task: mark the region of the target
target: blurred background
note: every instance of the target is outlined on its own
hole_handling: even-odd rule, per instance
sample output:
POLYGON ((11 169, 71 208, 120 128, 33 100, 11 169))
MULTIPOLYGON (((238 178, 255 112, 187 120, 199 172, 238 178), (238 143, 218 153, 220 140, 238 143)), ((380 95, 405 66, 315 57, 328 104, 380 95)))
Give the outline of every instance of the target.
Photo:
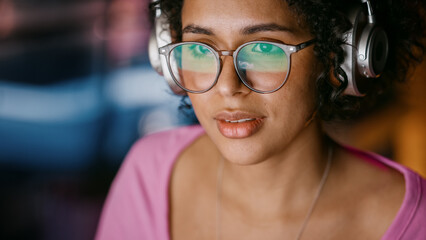
MULTIPOLYGON (((172 95, 165 82, 148 66, 147 47, 150 26, 147 13, 148 0, 0 0, 0 193, 0 239, 93 239, 100 212, 110 184, 124 157, 133 142, 144 135, 181 125, 193 124, 194 118, 178 110, 180 98, 172 95)), ((426 176, 426 69, 425 62, 414 70, 409 84, 397 86, 395 94, 372 113, 350 122, 335 122, 326 124, 327 131, 338 141, 383 154, 407 165, 426 176)))
POLYGON ((0 193, 0 239, 93 239, 101 208, 111 181, 130 146, 138 138, 150 133, 185 124, 191 124, 193 120, 177 110, 181 99, 172 95, 163 79, 154 72, 149 65, 146 51, 150 27, 147 11, 148 0, 0 0, 0 193))

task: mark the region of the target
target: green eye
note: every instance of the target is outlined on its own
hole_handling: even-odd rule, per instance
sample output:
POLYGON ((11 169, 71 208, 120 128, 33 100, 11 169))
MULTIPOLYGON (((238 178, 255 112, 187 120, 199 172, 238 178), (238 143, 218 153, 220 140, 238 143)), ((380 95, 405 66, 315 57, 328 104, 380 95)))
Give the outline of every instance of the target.
POLYGON ((281 72, 279 73, 287 72, 288 59, 283 49, 273 44, 264 42, 255 42, 245 46, 238 52, 237 59, 238 68, 243 71, 258 72, 281 72))
POLYGON ((252 48, 252 52, 260 53, 265 54, 281 54, 282 52, 282 50, 278 47, 271 44, 265 43, 255 43, 252 48))
POLYGON ((188 47, 192 55, 197 58, 200 58, 211 54, 211 51, 206 47, 201 45, 195 44, 192 45, 188 47))

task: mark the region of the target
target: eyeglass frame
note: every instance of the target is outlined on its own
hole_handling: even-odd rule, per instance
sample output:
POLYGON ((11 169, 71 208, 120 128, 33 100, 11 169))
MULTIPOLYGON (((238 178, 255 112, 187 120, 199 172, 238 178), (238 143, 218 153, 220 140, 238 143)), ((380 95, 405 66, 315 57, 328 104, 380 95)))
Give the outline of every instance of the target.
POLYGON ((288 78, 291 68, 291 55, 311 45, 316 42, 316 39, 312 39, 296 45, 292 45, 278 42, 257 40, 244 43, 236 48, 235 50, 218 50, 211 46, 207 44, 202 42, 192 41, 187 41, 175 43, 171 43, 159 48, 158 50, 159 54, 165 56, 169 72, 175 83, 182 89, 187 92, 198 94, 204 93, 212 89, 216 84, 221 73, 223 65, 222 56, 232 56, 234 68, 240 80, 246 87, 255 92, 262 94, 272 93, 279 90, 286 82, 288 78), (263 91, 255 89, 248 84, 240 74, 237 65, 237 56, 240 50, 244 47, 251 44, 255 44, 257 43, 264 43, 271 44, 278 47, 283 50, 288 57, 288 70, 283 82, 275 89, 267 91, 263 91), (170 55, 172 51, 177 47, 186 44, 198 44, 210 50, 214 55, 218 63, 216 76, 214 81, 210 87, 205 90, 197 91, 191 90, 186 88, 180 84, 178 80, 174 76, 172 68, 170 64, 170 55))

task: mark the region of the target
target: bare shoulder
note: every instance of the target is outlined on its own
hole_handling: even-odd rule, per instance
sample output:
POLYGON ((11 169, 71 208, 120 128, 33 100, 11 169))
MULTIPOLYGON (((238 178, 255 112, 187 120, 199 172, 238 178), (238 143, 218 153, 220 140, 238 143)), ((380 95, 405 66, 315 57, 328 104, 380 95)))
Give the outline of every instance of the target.
POLYGON ((345 213, 347 224, 351 229, 346 229, 349 233, 355 229, 366 234, 364 239, 379 239, 391 225, 401 207, 405 193, 405 185, 404 176, 398 171, 372 158, 358 156, 343 148, 337 148, 335 156, 335 162, 330 180, 330 184, 334 191, 330 194, 335 198, 333 202, 345 213))

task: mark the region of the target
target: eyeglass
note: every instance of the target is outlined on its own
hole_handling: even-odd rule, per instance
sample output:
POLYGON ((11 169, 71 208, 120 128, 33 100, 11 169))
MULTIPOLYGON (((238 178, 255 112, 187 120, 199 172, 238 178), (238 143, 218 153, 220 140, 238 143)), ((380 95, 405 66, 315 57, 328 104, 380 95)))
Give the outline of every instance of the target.
POLYGON ((271 93, 276 91, 284 85, 288 77, 290 70, 291 55, 309 46, 315 42, 315 38, 297 45, 290 45, 281 43, 265 41, 253 41, 242 44, 235 50, 217 50, 207 44, 199 42, 183 42, 167 45, 159 48, 159 54, 166 56, 168 68, 174 81, 179 87, 188 92, 195 93, 203 93, 211 89, 216 83, 219 77, 223 64, 221 56, 233 56, 234 67, 240 79, 246 87, 258 93, 271 93))

